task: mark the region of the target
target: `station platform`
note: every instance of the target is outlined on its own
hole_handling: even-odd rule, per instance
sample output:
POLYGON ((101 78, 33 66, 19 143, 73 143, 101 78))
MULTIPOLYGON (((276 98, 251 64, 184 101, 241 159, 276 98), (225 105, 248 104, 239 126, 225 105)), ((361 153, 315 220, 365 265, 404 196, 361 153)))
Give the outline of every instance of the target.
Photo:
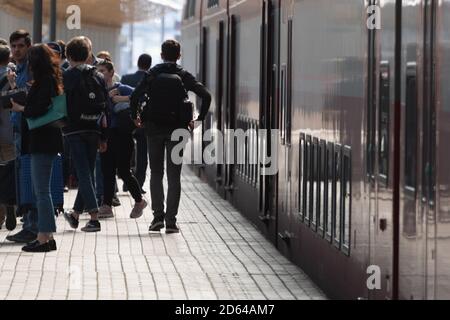
MULTIPOLYGON (((272 244, 263 237, 252 224, 206 184, 200 181, 188 168, 184 168, 182 184, 183 188, 179 219, 181 233, 176 235, 150 234, 148 228, 152 219, 151 209, 147 209, 145 214, 140 220, 131 220, 129 216, 133 200, 128 194, 119 193, 122 206, 115 209, 116 218, 102 221, 102 233, 90 234, 72 230, 61 216, 57 221, 58 233, 55 238, 59 247, 57 252, 45 254, 29 254, 21 252, 21 246, 5 242, 8 231, 0 230, 0 300, 30 300, 39 299, 76 300, 265 300, 297 300, 326 299, 324 293, 306 276, 304 272, 281 255, 272 244)), ((75 190, 66 195, 66 208, 74 202, 75 190)), ((82 216, 80 226, 84 225, 88 217, 82 216)))

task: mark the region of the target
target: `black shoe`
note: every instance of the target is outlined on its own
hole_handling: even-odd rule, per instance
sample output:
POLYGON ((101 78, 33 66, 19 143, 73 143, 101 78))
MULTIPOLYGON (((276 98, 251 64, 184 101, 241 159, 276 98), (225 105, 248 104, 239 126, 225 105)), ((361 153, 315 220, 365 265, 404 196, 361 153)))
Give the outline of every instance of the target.
POLYGON ((91 220, 92 221, 89 221, 85 227, 80 230, 87 233, 101 232, 101 225, 99 221, 95 221, 91 220))
POLYGON ((171 225, 167 225, 166 228, 166 234, 176 234, 180 233, 180 230, 177 224, 173 224, 171 225))
POLYGON ((149 229, 149 232, 159 232, 163 229, 165 225, 163 220, 158 219, 154 219, 149 229))
POLYGON ((121 205, 121 204, 120 200, 116 197, 114 197, 112 201, 112 206, 115 207, 120 207, 121 205))
POLYGON ((22 248, 22 251, 32 253, 46 253, 52 251, 51 246, 49 242, 42 244, 37 240, 35 241, 30 243, 26 246, 22 248))
POLYGON ((48 245, 49 243, 50 251, 56 251, 57 249, 57 245, 55 240, 49 240, 48 245))
POLYGON ((22 244, 27 244, 32 242, 36 240, 37 239, 37 235, 27 230, 23 230, 18 233, 14 235, 10 236, 7 237, 6 240, 17 243, 22 244))
POLYGON ((79 220, 78 220, 70 213, 64 212, 63 215, 65 219, 69 224, 72 229, 78 229, 79 225, 79 220))
POLYGON ((14 207, 10 206, 7 206, 6 209, 6 223, 5 223, 7 230, 12 231, 16 228, 17 224, 17 220, 16 213, 14 207))

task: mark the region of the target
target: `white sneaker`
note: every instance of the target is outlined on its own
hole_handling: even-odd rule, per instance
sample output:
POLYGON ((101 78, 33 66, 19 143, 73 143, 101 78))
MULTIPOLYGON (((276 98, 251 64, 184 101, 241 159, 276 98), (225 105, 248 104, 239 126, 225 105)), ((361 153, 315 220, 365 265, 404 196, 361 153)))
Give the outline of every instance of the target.
POLYGON ((145 209, 148 205, 147 201, 143 199, 140 203, 136 203, 130 215, 130 218, 132 219, 136 219, 141 218, 145 209))
POLYGON ((104 205, 103 206, 99 208, 98 217, 100 219, 105 219, 114 218, 114 214, 112 209, 110 206, 104 205))

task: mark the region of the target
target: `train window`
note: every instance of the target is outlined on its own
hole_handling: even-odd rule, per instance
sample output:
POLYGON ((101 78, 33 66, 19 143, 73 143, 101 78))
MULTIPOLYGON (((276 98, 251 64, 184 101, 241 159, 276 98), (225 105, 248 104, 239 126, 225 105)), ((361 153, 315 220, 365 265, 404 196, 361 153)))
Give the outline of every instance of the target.
POLYGON ((334 243, 339 249, 341 246, 341 239, 342 217, 342 170, 341 145, 336 144, 334 148, 334 180, 335 190, 333 200, 334 203, 332 215, 333 223, 333 233, 334 243))
POLYGON ((219 5, 219 0, 208 0, 207 5, 207 7, 208 9, 216 7, 219 5))
POLYGON ((305 144, 304 165, 303 170, 304 176, 303 195, 304 215, 305 221, 308 225, 310 222, 310 203, 311 205, 309 194, 310 194, 311 176, 311 171, 310 167, 311 163, 311 155, 312 143, 311 136, 307 135, 306 138, 305 144))
POLYGON ((187 0, 185 9, 185 13, 184 17, 185 19, 189 19, 193 17, 195 17, 196 4, 196 0, 187 0))
POLYGON ((367 160, 366 164, 367 168, 367 174, 371 179, 374 175, 375 161, 375 135, 376 127, 375 129, 376 115, 376 76, 376 67, 375 63, 376 59, 376 29, 370 28, 368 31, 368 68, 367 72, 368 76, 367 87, 368 96, 367 103, 367 111, 366 156, 367 160))
POLYGON ((281 68, 281 77, 280 81, 281 81, 280 87, 281 101, 281 110, 279 120, 280 118, 280 123, 279 123, 281 134, 281 144, 285 146, 286 140, 286 109, 287 105, 286 96, 286 82, 287 84, 286 77, 286 69, 287 67, 284 63, 281 68))
POLYGON ((287 90, 286 97, 287 101, 286 102, 286 120, 285 124, 286 128, 286 143, 289 147, 291 145, 292 131, 292 90, 293 86, 292 81, 293 50, 293 23, 292 19, 289 19, 288 24, 288 60, 287 73, 286 92, 287 90))
POLYGON ((345 147, 343 151, 343 159, 342 182, 342 209, 343 213, 342 216, 343 221, 342 226, 342 249, 345 253, 349 255, 350 253, 351 221, 351 199, 352 187, 352 164, 351 147, 345 147))
POLYGON ((418 125, 417 112, 417 66, 415 62, 411 62, 407 64, 406 79, 406 97, 405 120, 405 186, 406 190, 415 195, 417 180, 417 129, 418 125))
POLYGON ((317 221, 318 232, 324 237, 325 223, 325 201, 326 197, 325 193, 326 175, 326 141, 321 140, 319 146, 319 154, 318 152, 319 157, 318 164, 319 162, 318 178, 317 201, 317 221))
POLYGON ((325 236, 327 240, 332 241, 333 221, 333 213, 335 202, 333 201, 335 192, 334 175, 334 146, 332 143, 328 143, 327 147, 326 156, 326 171, 325 169, 326 177, 326 183, 324 197, 324 203, 325 213, 324 217, 325 231, 325 236))
POLYGON ((304 220, 305 210, 304 203, 303 198, 304 200, 305 180, 305 161, 306 143, 305 136, 302 132, 300 135, 300 141, 299 145, 300 149, 299 156, 299 171, 298 202, 300 217, 302 221, 304 220))
POLYGON ((390 122, 390 66, 388 61, 382 61, 380 64, 380 97, 379 101, 380 106, 379 115, 379 133, 378 141, 379 157, 379 175, 382 181, 383 181, 387 184, 388 180, 389 160, 389 142, 390 136, 389 132, 390 122))
POLYGON ((310 196, 310 216, 311 228, 316 231, 317 229, 317 201, 318 189, 317 191, 318 184, 319 154, 319 150, 318 145, 319 147, 318 139, 314 137, 312 145, 311 164, 311 180, 310 189, 311 187, 310 196))

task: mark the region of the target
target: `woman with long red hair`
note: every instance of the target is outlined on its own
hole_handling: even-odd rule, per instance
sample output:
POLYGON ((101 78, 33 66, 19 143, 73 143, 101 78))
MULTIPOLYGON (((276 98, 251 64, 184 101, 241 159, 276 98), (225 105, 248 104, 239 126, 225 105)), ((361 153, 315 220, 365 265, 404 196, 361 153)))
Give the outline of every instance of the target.
MULTIPOLYGON (((31 154, 31 172, 38 213, 38 226, 39 232, 37 240, 24 247, 22 251, 31 252, 47 252, 56 250, 56 243, 52 236, 56 231, 56 225, 53 205, 50 188, 52 172, 52 165, 58 154, 63 152, 63 140, 61 130, 50 126, 45 126, 31 131, 26 126, 22 139, 22 154, 31 154)), ((13 112, 23 112, 24 117, 30 119, 41 117, 47 113, 54 97, 61 95, 63 91, 62 73, 60 67, 60 59, 46 44, 37 44, 30 48, 28 55, 29 66, 33 81, 24 107, 13 101, 13 112)))

